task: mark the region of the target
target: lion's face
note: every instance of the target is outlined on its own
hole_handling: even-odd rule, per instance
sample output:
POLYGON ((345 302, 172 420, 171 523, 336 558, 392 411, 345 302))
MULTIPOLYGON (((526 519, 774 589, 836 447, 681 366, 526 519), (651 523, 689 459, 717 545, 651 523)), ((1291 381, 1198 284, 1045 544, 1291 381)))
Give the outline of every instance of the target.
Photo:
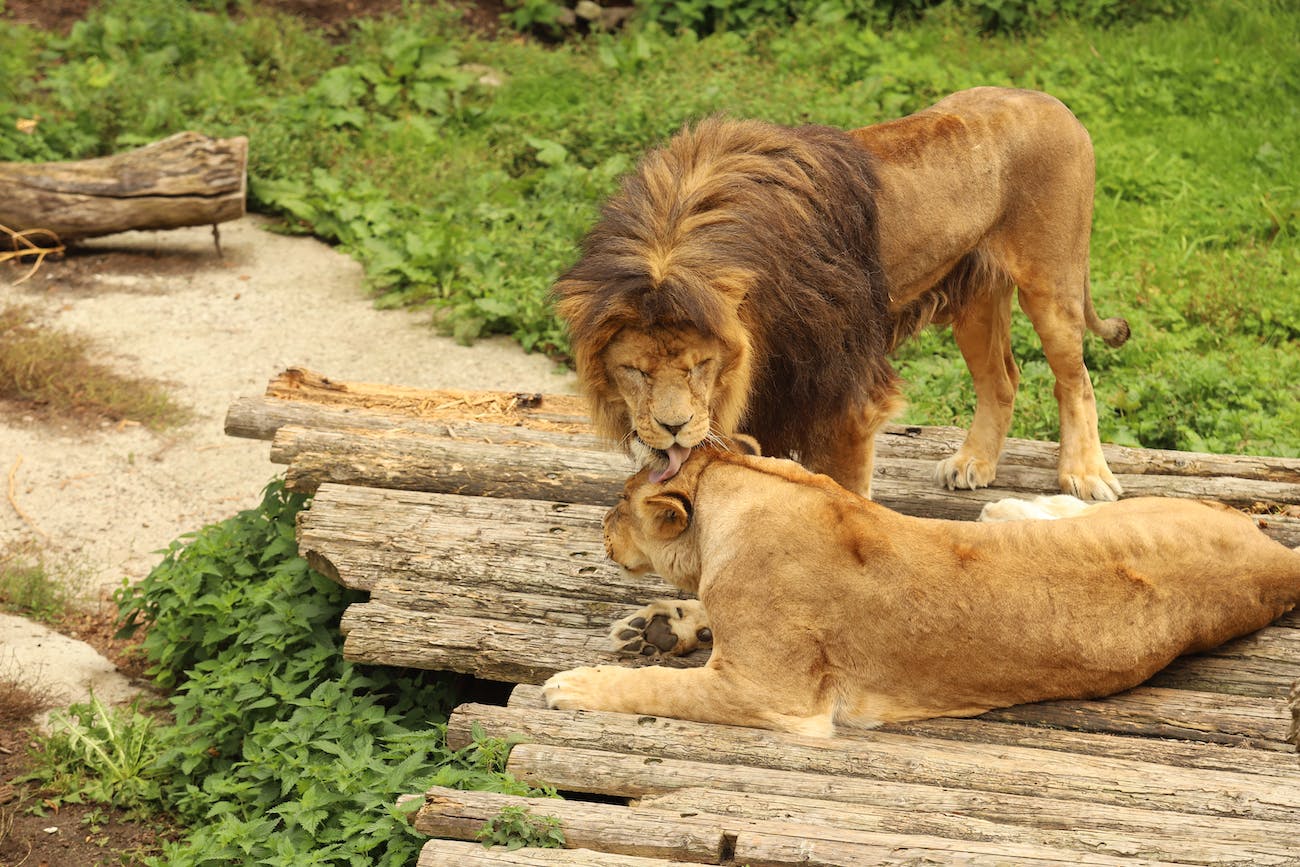
POLYGON ((632 446, 637 451, 637 442, 646 449, 664 453, 675 445, 690 450, 712 434, 732 433, 735 418, 718 418, 718 409, 734 402, 721 373, 732 366, 730 353, 721 341, 689 329, 667 329, 650 333, 625 327, 608 344, 603 355, 606 376, 626 408, 628 427, 635 435, 632 446))

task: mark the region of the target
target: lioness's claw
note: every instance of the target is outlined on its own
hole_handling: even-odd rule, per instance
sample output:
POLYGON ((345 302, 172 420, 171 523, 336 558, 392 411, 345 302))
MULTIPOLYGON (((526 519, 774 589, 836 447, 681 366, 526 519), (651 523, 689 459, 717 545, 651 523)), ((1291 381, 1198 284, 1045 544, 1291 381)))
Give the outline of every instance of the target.
POLYGON ((621 656, 682 656, 698 648, 712 643, 712 632, 708 625, 707 615, 698 600, 657 600, 631 616, 613 624, 609 633, 611 646, 615 653, 621 656))

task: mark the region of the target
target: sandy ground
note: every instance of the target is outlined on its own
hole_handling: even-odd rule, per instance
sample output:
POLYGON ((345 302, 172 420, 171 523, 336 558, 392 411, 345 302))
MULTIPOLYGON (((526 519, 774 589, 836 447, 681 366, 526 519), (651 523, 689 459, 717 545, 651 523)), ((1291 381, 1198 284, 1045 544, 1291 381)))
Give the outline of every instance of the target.
MULTIPOLYGON (((219 258, 209 228, 118 235, 85 244, 95 254, 46 265, 36 277, 17 287, 0 278, 0 303, 27 302, 47 312, 51 323, 95 339, 106 361, 121 370, 166 381, 177 398, 194 411, 194 420, 180 429, 157 434, 136 426, 108 426, 96 431, 50 426, 29 415, 0 410, 0 471, 13 498, 0 503, 0 548, 34 539, 82 593, 93 599, 129 580, 143 578, 171 539, 258 503, 262 488, 279 470, 268 461, 269 443, 228 438, 222 432, 226 409, 235 398, 260 394, 270 378, 288 366, 305 366, 337 379, 431 388, 476 388, 557 393, 575 390, 573 375, 503 339, 483 340, 468 348, 433 333, 426 314, 376 310, 363 289, 361 268, 353 260, 312 239, 272 234, 257 217, 222 225, 219 258)), ((61 680, 72 656, 64 644, 37 627, 0 619, 0 665, 43 666, 52 679, 61 680)), ((70 670, 68 688, 80 692, 86 677, 70 670)))

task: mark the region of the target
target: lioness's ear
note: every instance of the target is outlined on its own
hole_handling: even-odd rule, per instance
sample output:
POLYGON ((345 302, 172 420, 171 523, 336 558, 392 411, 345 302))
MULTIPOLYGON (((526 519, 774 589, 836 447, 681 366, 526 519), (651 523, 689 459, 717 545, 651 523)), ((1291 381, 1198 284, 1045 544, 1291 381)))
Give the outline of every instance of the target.
POLYGON ((658 494, 643 501, 649 530, 656 538, 666 541, 673 539, 680 535, 689 525, 693 509, 690 499, 680 492, 658 494))
POLYGON ((740 433, 733 433, 730 438, 733 451, 741 455, 761 456, 761 448, 759 443, 754 437, 740 433))

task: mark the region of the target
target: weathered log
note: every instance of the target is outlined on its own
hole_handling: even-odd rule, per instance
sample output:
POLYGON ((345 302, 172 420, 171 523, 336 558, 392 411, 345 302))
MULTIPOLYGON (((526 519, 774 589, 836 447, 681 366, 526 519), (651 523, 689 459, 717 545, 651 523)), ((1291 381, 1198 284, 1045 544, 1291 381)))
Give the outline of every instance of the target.
POLYGON ((1111 827, 1142 833, 1160 825, 1158 816, 1166 812, 1232 817, 1277 823, 1279 828, 1291 828, 1296 815, 1298 786, 1279 786, 1274 778, 1261 780, 1242 775, 1195 773, 1153 764, 1137 770, 1140 777, 1126 775, 1115 778, 1075 772, 1071 764, 1057 759, 1050 770, 1032 762, 1021 764, 991 757, 984 763, 972 763, 961 777, 932 777, 927 756, 918 756, 904 782, 881 776, 775 769, 744 758, 747 764, 656 757, 601 750, 523 743, 513 747, 507 769, 518 779, 537 785, 554 785, 557 789, 618 797, 640 798, 686 788, 713 788, 804 797, 833 802, 891 805, 904 804, 916 810, 986 816, 994 820, 1045 827, 1111 827), (995 772, 986 766, 990 761, 1000 765, 995 772))
MULTIPOLYGON (((562 446, 453 440, 404 430, 313 430, 287 426, 277 432, 272 448, 272 461, 290 464, 285 480, 290 489, 311 493, 323 483, 504 498, 553 500, 594 505, 611 506, 632 468, 625 457, 609 452, 562 446)), ((955 519, 974 519, 984 504, 1010 496, 1031 496, 1053 489, 1055 471, 1029 467, 1006 467, 1004 488, 946 492, 931 483, 927 462, 910 459, 880 458, 872 494, 879 503, 903 513, 955 519)), ((1300 502, 1300 483, 1220 478, 1133 475, 1119 477, 1131 494, 1194 497, 1247 506, 1262 501, 1281 503, 1300 502)), ((1300 545, 1300 519, 1269 516, 1258 521, 1266 533, 1285 544, 1300 545)))
POLYGON ((719 813, 731 819, 781 821, 841 829, 935 836, 960 840, 1027 844, 1120 857, 1142 856, 1186 863, 1222 865, 1292 865, 1300 853, 1290 838, 1280 838, 1278 823, 1164 812, 1158 815, 1156 827, 1117 830, 1071 823, 1063 827, 1034 827, 968 815, 919 811, 907 806, 832 803, 810 799, 760 793, 735 792, 719 789, 684 789, 642 799, 639 805, 688 814, 719 813))
POLYGON ((413 817, 413 826, 418 832, 435 837, 474 840, 486 823, 507 807, 524 807, 532 816, 556 819, 568 848, 588 849, 634 856, 679 860, 710 864, 720 863, 726 842, 724 832, 715 822, 689 820, 669 812, 556 799, 530 798, 482 792, 469 792, 435 786, 425 793, 423 805, 413 817))
POLYGON ((575 396, 462 390, 430 390, 381 384, 343 382, 304 368, 293 366, 269 381, 265 394, 268 399, 287 401, 304 401, 337 408, 366 410, 394 416, 435 421, 476 421, 510 425, 523 424, 541 430, 564 430, 579 432, 588 430, 585 403, 575 396))
POLYGON ((0 223, 18 231, 41 229, 54 233, 62 242, 132 230, 168 229, 186 226, 214 224, 236 219, 245 214, 247 138, 214 139, 194 132, 183 132, 141 148, 110 156, 74 162, 46 163, 0 163, 0 223))
MULTIPOLYGON (((1228 771, 1276 778, 1291 786, 1300 768, 1295 761, 1287 760, 1281 752, 1204 741, 1116 736, 1092 731, 1078 731, 1037 726, 1027 721, 992 721, 984 717, 969 718, 939 718, 909 723, 888 725, 867 733, 892 733, 978 744, 1011 746, 1145 762, 1214 771, 1228 771)), ((509 694, 508 707, 535 711, 546 707, 539 684, 519 684, 509 694)), ((453 714, 448 731, 450 741, 462 745, 469 743, 467 718, 453 714)), ((846 729, 839 737, 854 738, 860 734, 846 729)))
MULTIPOLYGON (((970 835, 929 835, 864 823, 805 822, 774 814, 758 817, 711 812, 700 798, 691 810, 670 810, 563 801, 540 804, 533 800, 483 793, 470 793, 438 788, 426 794, 426 806, 416 815, 415 829, 434 836, 469 839, 505 806, 524 805, 557 818, 568 843, 576 847, 632 856, 675 857, 694 862, 786 865, 821 864, 853 865, 914 863, 924 855, 969 863, 1052 863, 1115 864, 1115 859, 1107 854, 1090 852, 1084 845, 1062 846, 1040 839, 1026 839, 1025 829, 992 842, 989 837, 970 835)), ((1203 851, 1218 853, 1226 847, 1211 842, 1203 851)), ((1280 863, 1267 857, 1263 863, 1280 863)), ((1056 835, 1069 843, 1068 835, 1056 835)))
MULTIPOLYGON (((270 381, 265 397, 239 399, 229 409, 226 424, 229 435, 271 440, 279 427, 290 425, 319 429, 348 427, 382 429, 386 419, 388 427, 408 428, 412 421, 447 422, 455 439, 462 423, 523 427, 537 431, 575 435, 567 441, 561 436, 539 439, 553 444, 605 448, 591 432, 584 401, 571 395, 517 395, 497 392, 435 391, 362 383, 340 382, 303 368, 291 368, 270 381), (349 425, 345 420, 369 415, 369 420, 349 425), (326 408, 338 411, 337 416, 318 412, 326 408)), ((1106 444, 1102 447, 1112 471, 1124 474, 1221 477, 1300 483, 1300 458, 1241 456, 1126 447, 1106 444)), ((876 441, 878 456, 937 462, 951 454, 961 443, 966 431, 953 427, 887 425, 876 441)), ((1013 438, 1006 441, 1001 463, 1055 470, 1058 450, 1055 443, 1013 438)), ((487 439, 502 441, 500 437, 485 432, 487 439)))
POLYGON ((552 421, 539 429, 535 415, 521 415, 522 420, 512 424, 493 423, 461 418, 450 412, 441 420, 433 412, 422 416, 388 413, 379 410, 275 398, 240 398, 229 407, 225 421, 225 433, 230 436, 271 441, 281 428, 293 427, 314 430, 400 432, 458 440, 506 444, 534 444, 607 451, 602 441, 590 433, 558 431, 552 421))
MULTIPOLYGON (((665 718, 597 712, 558 711, 470 704, 456 708, 448 725, 448 743, 456 747, 468 743, 475 722, 491 736, 518 735, 539 748, 585 753, 628 754, 639 758, 649 774, 642 783, 622 783, 613 778, 550 778, 539 771, 533 778, 566 790, 632 797, 695 785, 751 791, 780 791, 723 784, 724 776, 741 766, 756 779, 767 773, 795 772, 824 775, 824 782, 857 780, 914 787, 954 787, 1004 796, 1041 797, 1126 807, 1291 821, 1300 807, 1300 771, 1292 754, 1242 750, 1277 771, 1267 777, 1243 771, 1210 771, 1142 760, 1118 759, 1038 748, 963 742, 877 731, 830 739, 817 739, 741 727, 717 726, 665 718), (645 758, 711 765, 719 775, 716 782, 693 783, 669 774, 655 775, 656 762, 645 758)), ((509 761, 513 772, 535 760, 516 756, 517 746, 509 761)), ((808 791, 789 791, 785 794, 807 795, 808 791)), ((892 803, 872 798, 869 803, 892 803)))
POLYGON ((461 841, 432 840, 422 848, 416 867, 499 867, 504 864, 513 867, 694 867, 693 862, 648 858, 578 849, 558 849, 524 848, 512 851, 501 847, 485 848, 480 844, 461 841))
POLYGON ((1123 759, 1131 759, 1213 771, 1225 770, 1281 778, 1291 785, 1297 768, 1294 762, 1277 763, 1277 753, 1209 743, 1152 738, 1122 737, 1094 732, 1044 728, 1018 722, 994 722, 982 718, 954 719, 938 719, 886 726, 879 731, 927 736, 947 740, 1031 747, 1123 759))

